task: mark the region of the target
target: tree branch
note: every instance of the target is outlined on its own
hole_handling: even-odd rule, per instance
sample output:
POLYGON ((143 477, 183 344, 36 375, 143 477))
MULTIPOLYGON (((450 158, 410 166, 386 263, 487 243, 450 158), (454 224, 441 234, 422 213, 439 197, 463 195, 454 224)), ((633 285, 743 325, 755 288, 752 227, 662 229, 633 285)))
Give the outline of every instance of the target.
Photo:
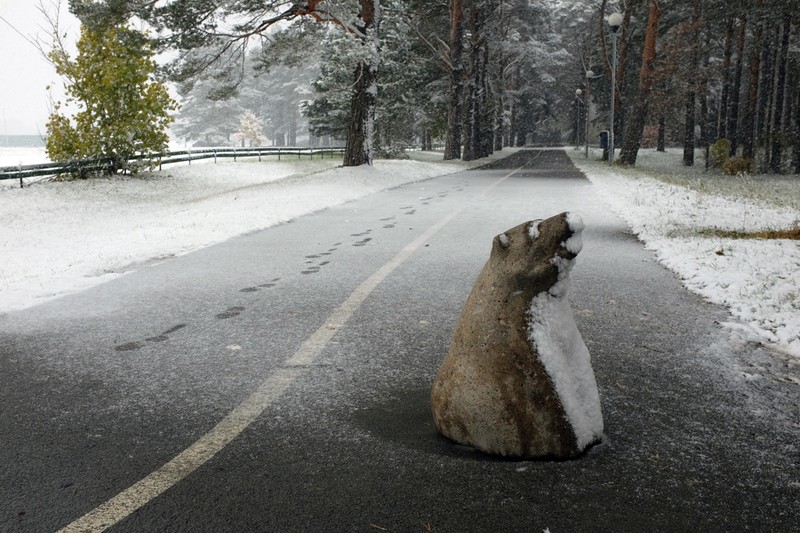
MULTIPOLYGON (((445 45, 444 54, 441 48, 437 49, 420 31, 418 27, 414 24, 409 23, 409 26, 413 28, 413 29, 417 35, 428 48, 435 54, 439 57, 446 66, 448 70, 452 70, 452 64, 447 56, 447 52, 449 51, 449 47, 445 45)), ((445 44, 441 39, 436 37, 440 44, 445 44)))

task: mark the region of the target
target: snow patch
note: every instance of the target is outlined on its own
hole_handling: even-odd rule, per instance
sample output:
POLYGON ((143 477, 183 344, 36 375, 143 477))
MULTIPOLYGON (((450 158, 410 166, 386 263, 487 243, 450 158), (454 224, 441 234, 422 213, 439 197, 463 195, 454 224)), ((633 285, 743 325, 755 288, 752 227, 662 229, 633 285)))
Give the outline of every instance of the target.
POLYGON ((575 259, 567 259, 557 256, 550 259, 550 262, 556 266, 558 271, 558 281, 549 289, 548 293, 555 297, 565 297, 568 291, 569 285, 569 275, 575 263, 575 259))
MULTIPOLYGON (((686 183, 693 183, 692 169, 682 167, 680 150, 664 154, 641 150, 635 168, 610 167, 567 151, 573 162, 587 177, 611 210, 628 223, 632 230, 658 258, 659 262, 677 274, 688 289, 713 303, 726 307, 736 320, 725 323, 735 342, 755 342, 800 359, 800 247, 799 241, 782 240, 740 239, 699 234, 696 230, 726 230, 744 232, 794 227, 800 223, 800 213, 790 198, 797 188, 790 189, 786 183, 773 183, 771 176, 753 176, 747 184, 730 183, 731 191, 739 196, 708 193, 704 188, 675 185, 649 177, 648 173, 684 168, 686 183), (745 196, 744 186, 755 195, 775 199, 775 194, 767 195, 766 189, 785 191, 784 206, 745 196)), ((677 181, 681 182, 681 174, 669 174, 677 181)))
POLYGON ((540 235, 539 226, 543 219, 536 219, 529 224, 528 232, 532 240, 538 239, 540 235))
POLYGON ((581 233, 585 229, 585 225, 580 215, 574 212, 568 212, 566 217, 567 223, 571 230, 575 233, 581 233))
MULTIPOLYGON (((603 422, 598 391, 589 352, 577 328, 569 301, 565 297, 566 287, 561 295, 556 296, 548 292, 541 293, 534 298, 529 309, 529 339, 536 347, 543 365, 557 393, 577 440, 578 448, 582 449, 601 438, 603 430, 603 422)), ((565 278, 558 285, 566 286, 568 282, 565 278)))
POLYGON ((567 215, 567 223, 573 233, 572 235, 566 242, 562 243, 562 246, 571 253, 576 255, 579 254, 583 247, 582 232, 585 228, 585 225, 581 217, 575 213, 569 212, 567 215))
MULTIPOLYGON (((538 294, 532 300, 529 310, 529 341, 533 344, 561 402, 577 440, 578 448, 582 449, 601 438, 603 430, 603 422, 599 395, 589 352, 578 330, 567 295, 569 286, 569 274, 576 261, 555 257, 550 260, 558 269, 558 281, 549 291, 538 294)), ((564 247, 576 254, 581 250, 580 236, 584 226, 579 216, 574 215, 567 218, 577 240, 568 239, 564 247)))

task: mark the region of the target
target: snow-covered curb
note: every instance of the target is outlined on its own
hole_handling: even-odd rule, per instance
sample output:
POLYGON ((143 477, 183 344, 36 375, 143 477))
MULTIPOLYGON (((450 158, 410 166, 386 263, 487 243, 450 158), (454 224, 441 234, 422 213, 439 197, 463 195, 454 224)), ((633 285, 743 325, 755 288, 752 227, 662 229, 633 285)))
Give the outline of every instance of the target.
POLYGON ((800 358, 800 242, 788 240, 737 239, 697 235, 697 230, 713 228, 722 230, 747 231, 792 228, 800 219, 800 213, 792 209, 776 207, 744 198, 733 199, 702 193, 644 176, 641 169, 633 170, 608 166, 592 159, 588 160, 568 148, 567 153, 590 180, 615 213, 625 220, 648 248, 654 251, 659 261, 678 274, 688 288, 712 302, 727 307, 736 320, 725 324, 743 340, 762 343, 780 351, 800 358))
POLYGON ((62 295, 79 291, 137 269, 145 263, 181 255, 237 236, 285 222, 303 215, 401 185, 471 168, 508 155, 512 150, 507 149, 488 158, 469 163, 441 161, 441 154, 431 153, 415 154, 420 161, 379 160, 373 166, 342 168, 337 160, 276 162, 241 161, 166 167, 163 171, 141 177, 82 180, 70 182, 38 183, 23 190, 5 182, 0 189, 0 211, 3 215, 0 236, 0 313, 26 308, 62 295))

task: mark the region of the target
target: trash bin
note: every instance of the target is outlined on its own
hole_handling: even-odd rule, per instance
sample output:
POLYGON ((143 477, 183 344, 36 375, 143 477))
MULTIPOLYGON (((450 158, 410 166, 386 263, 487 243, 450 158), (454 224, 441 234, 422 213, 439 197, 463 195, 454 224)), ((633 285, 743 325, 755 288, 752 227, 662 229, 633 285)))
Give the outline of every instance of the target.
POLYGON ((607 162, 609 158, 609 131, 604 130, 599 132, 599 143, 600 147, 603 151, 602 160, 607 162))
POLYGON ((608 149, 609 133, 607 130, 604 130, 599 132, 599 145, 601 149, 607 150, 608 149))

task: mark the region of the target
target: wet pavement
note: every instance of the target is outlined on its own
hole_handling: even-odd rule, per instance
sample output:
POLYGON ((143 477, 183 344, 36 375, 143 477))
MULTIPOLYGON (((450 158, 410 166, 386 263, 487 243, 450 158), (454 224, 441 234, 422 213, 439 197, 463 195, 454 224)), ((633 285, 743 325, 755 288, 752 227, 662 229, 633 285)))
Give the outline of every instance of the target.
POLYGON ((63 528, 168 464, 247 402, 261 402, 248 421, 212 454, 174 480, 130 510, 118 512, 110 531, 430 531, 453 532, 534 531, 800 531, 800 422, 797 385, 772 378, 748 382, 739 370, 749 362, 773 360, 762 348, 733 346, 718 323, 729 319, 725 311, 687 292, 673 274, 663 268, 598 197, 562 151, 524 150, 487 167, 396 188, 144 269, 89 290, 0 318, 0 530, 42 532, 63 528), (577 211, 585 221, 584 246, 573 271, 570 295, 576 321, 593 358, 606 427, 604 441, 578 460, 561 462, 498 460, 437 436, 428 405, 430 386, 447 349, 462 306, 489 252, 492 236, 525 221, 567 210, 577 211))

